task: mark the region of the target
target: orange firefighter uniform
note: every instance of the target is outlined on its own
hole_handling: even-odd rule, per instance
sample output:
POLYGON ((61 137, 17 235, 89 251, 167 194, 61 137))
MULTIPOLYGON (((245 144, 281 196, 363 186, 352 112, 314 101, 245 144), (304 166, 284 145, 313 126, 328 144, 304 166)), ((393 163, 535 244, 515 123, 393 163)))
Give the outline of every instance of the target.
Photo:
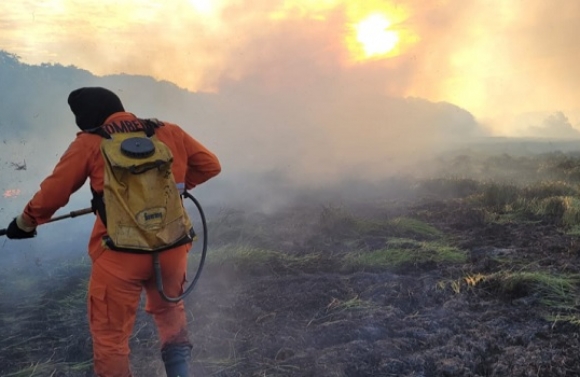
MULTIPOLYGON (((114 251, 104 248, 102 240, 106 233, 106 228, 98 215, 90 239, 88 249, 92 264, 88 297, 88 312, 90 328, 93 340, 94 368, 98 377, 131 377, 129 363, 129 339, 131 335, 142 290, 146 292, 146 311, 152 315, 156 324, 162 347, 178 344, 189 344, 186 325, 186 318, 183 302, 174 303, 163 300, 156 289, 152 258, 151 254, 135 254, 114 251)), ((28 203, 18 221, 19 228, 27 231, 49 220, 58 209, 66 205, 72 193, 81 188, 88 178, 92 189, 102 194, 104 181, 104 162, 100 149, 102 137, 93 133, 80 132, 61 158, 51 175, 42 182, 39 190, 28 203)), ((221 166, 216 156, 177 125, 163 122, 163 126, 157 128, 154 134, 172 150, 174 158, 172 169, 176 182, 181 183, 189 190, 215 176, 220 172, 221 166)), ((164 290, 169 297, 181 295, 186 277, 187 254, 192 244, 186 244, 160 253, 164 290)), ((105 120, 104 125, 122 124, 138 119, 131 113, 123 111, 114 113, 105 120)))

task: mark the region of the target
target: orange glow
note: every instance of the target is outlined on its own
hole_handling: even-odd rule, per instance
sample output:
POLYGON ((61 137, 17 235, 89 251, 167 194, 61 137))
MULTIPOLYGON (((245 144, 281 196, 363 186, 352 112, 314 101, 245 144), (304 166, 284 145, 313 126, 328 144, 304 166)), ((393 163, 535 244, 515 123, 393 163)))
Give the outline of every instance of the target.
POLYGON ((21 191, 20 189, 9 189, 5 191, 3 195, 4 198, 14 198, 20 195, 21 191))
POLYGON ((212 13, 214 9, 213 5, 211 0, 190 0, 190 2, 195 9, 201 13, 206 14, 212 13))
POLYGON ((189 3, 192 5, 195 12, 204 17, 211 16, 216 16, 221 10, 224 6, 224 0, 189 0, 189 3))
POLYGON ((356 37, 362 46, 366 57, 369 57, 385 55, 392 51, 396 47, 400 40, 399 36, 396 32, 387 30, 391 26, 391 22, 382 14, 378 13, 374 13, 369 16, 355 25, 356 33, 356 37))
POLYGON ((409 12, 401 6, 393 6, 383 1, 367 1, 364 5, 360 2, 347 8, 348 32, 345 39, 351 58, 356 62, 389 58, 401 55, 419 39, 404 23, 409 17, 409 12))
POLYGON ((326 22, 328 13, 338 9, 344 12, 346 33, 341 36, 348 51, 348 59, 349 63, 388 58, 401 55, 420 39, 410 28, 406 21, 410 18, 410 12, 408 8, 399 3, 392 3, 387 0, 367 0, 363 1, 331 0, 285 0, 282 6, 269 16, 274 20, 282 20, 292 18, 312 19, 326 22))

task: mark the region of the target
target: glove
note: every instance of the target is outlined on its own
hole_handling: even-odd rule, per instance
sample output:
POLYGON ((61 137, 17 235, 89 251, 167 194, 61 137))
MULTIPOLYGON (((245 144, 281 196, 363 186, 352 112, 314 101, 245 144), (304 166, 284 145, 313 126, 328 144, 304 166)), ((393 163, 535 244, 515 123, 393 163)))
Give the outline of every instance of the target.
POLYGON ((6 231, 6 236, 10 239, 24 239, 31 238, 35 237, 37 233, 35 228, 30 228, 33 229, 29 231, 21 229, 18 224, 18 218, 15 218, 9 225, 6 231))

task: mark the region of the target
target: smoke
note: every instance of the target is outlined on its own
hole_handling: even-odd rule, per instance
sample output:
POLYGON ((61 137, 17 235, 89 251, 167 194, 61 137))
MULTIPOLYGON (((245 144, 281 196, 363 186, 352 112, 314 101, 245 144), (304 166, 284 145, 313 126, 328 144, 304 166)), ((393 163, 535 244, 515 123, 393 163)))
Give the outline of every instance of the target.
POLYGON ((480 119, 489 122, 495 134, 514 135, 514 118, 523 113, 542 112, 536 120, 540 120, 550 113, 559 111, 574 113, 579 109, 577 102, 578 88, 575 84, 580 55, 575 45, 575 36, 580 30, 578 19, 580 4, 574 2, 556 3, 544 0, 535 0, 527 2, 504 2, 500 1, 472 2, 445 1, 431 7, 415 24, 423 29, 418 33, 423 36, 421 56, 416 57, 422 63, 415 76, 416 80, 410 87, 410 93, 428 98, 444 98, 470 110, 480 119))
MULTIPOLYGON (((223 166, 222 174, 193 191, 211 215, 214 208, 242 207, 271 212, 308 195, 324 201, 346 195, 389 195, 398 188, 381 183, 390 177, 415 172, 418 166, 446 149, 488 134, 481 120, 492 126, 495 133, 505 133, 511 118, 520 112, 543 111, 563 116, 542 116, 538 123, 546 134, 555 126, 566 136, 572 135, 575 121, 567 116, 566 108, 577 108, 575 80, 580 57, 572 40, 579 30, 574 17, 580 13, 580 4, 534 0, 527 2, 441 0, 434 2, 407 0, 391 6, 383 1, 321 1, 223 0, 216 12, 199 15, 188 1, 159 2, 104 0, 92 2, 30 1, 0 2, 0 48, 22 56, 21 62, 0 54, 0 191, 20 189, 18 197, 0 198, 0 227, 5 227, 22 209, 78 132, 66 101, 69 91, 82 86, 105 86, 119 94, 128 112, 177 123, 219 156, 223 166), (404 36, 398 54, 387 59, 356 60, 345 41, 354 21, 372 7, 402 13, 393 27, 404 36), (19 170, 12 164, 26 161, 26 170, 19 170)), ((51 260, 84 257, 93 215, 40 226, 38 239, 18 242, 0 240, 4 272, 19 264, 29 266, 29 271, 45 270, 51 260)), ((91 194, 85 185, 59 213, 88 207, 91 194)))
MULTIPOLYGON (((278 65, 268 61, 257 67, 256 73, 238 80, 222 80, 220 93, 192 93, 170 84, 139 76, 121 75, 98 77, 72 67, 26 65, 6 56, 0 70, 2 78, 14 91, 2 93, 1 103, 5 117, 1 124, 5 145, 0 152, 2 165, 1 190, 21 189, 21 196, 4 201, 5 216, 15 216, 37 189, 42 179, 48 175, 78 131, 66 101, 69 92, 77 87, 98 85, 108 87, 120 96, 127 110, 143 117, 154 117, 179 124, 218 155, 223 165, 223 175, 195 190, 204 196, 205 203, 225 206, 243 203, 270 210, 291 200, 298 195, 298 191, 338 185, 345 181, 374 182, 396 174, 446 148, 452 141, 481 135, 482 131, 470 113, 454 105, 443 103, 432 103, 424 99, 395 97, 383 94, 383 85, 391 76, 380 81, 362 69, 349 75, 336 67, 319 66, 314 58, 318 50, 310 49, 297 56, 299 64, 278 65), (270 78, 286 84, 270 86, 259 73, 270 67, 270 78), (27 170, 15 170, 12 163, 27 162, 27 170), (308 64, 308 71, 301 75, 301 69, 308 64)), ((87 189, 82 189, 65 210, 85 208, 90 199, 87 189)), ((275 46, 264 45, 265 56, 272 56, 267 52, 275 46)), ((297 34, 288 44, 301 39, 297 34)))
POLYGON ((178 123, 220 156, 224 169, 222 175, 198 190, 215 202, 245 202, 268 208, 290 199, 294 188, 305 189, 337 185, 346 180, 377 181, 408 170, 455 143, 488 134, 480 119, 498 134, 505 134, 519 112, 545 112, 534 124, 559 127, 564 136, 573 135, 577 121, 568 116, 567 108, 577 108, 574 80, 580 58, 572 40, 580 24, 575 21, 580 5, 534 0, 527 3, 494 1, 479 3, 450 0, 427 3, 415 0, 398 2, 308 1, 225 0, 209 11, 185 0, 155 5, 142 1, 83 3, 82 13, 75 1, 36 2, 31 0, 13 4, 0 4, 0 47, 23 56, 22 62, 74 64, 102 77, 70 67, 22 65, 21 76, 2 75, 3 86, 11 88, 2 94, 3 118, 0 122, 4 144, 0 151, 1 189, 22 189, 21 197, 3 203, 4 213, 15 213, 48 174, 76 132, 65 100, 69 91, 84 85, 103 85, 117 92, 131 112, 178 123), (403 35, 397 54, 387 59, 356 59, 345 40, 354 23, 376 9, 394 17, 393 29, 403 35), (559 111, 569 122, 541 122, 559 111), (15 171, 10 163, 27 160, 27 171, 15 171), (159 82, 149 77, 176 83, 159 82))
POLYGON ((252 78, 262 85, 281 90, 303 90, 331 81, 337 76, 351 76, 350 84, 361 86, 370 81, 379 85, 382 92, 397 97, 409 96, 453 103, 469 111, 499 134, 510 134, 514 118, 521 113, 562 111, 566 114, 578 110, 576 76, 580 57, 573 38, 579 31, 580 4, 569 2, 556 4, 549 0, 468 2, 457 0, 430 2, 407 0, 398 2, 337 0, 315 1, 285 0, 225 0, 211 3, 188 0, 159 4, 138 0, 87 2, 64 1, 42 2, 28 0, 16 4, 0 3, 0 47, 18 54, 30 63, 55 62, 83 67, 99 75, 124 72, 145 75, 173 82, 188 90, 220 92, 229 82, 252 78), (402 36, 397 55, 377 61, 355 59, 348 37, 353 24, 374 11, 383 12, 394 20, 392 29, 402 36), (358 83, 361 75, 367 79, 358 83))

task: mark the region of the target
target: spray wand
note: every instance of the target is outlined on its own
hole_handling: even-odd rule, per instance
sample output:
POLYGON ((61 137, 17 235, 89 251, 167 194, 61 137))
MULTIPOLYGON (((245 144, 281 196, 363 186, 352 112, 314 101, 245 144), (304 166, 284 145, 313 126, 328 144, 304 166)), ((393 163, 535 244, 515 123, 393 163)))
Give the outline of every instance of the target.
MULTIPOLYGON (((158 291, 163 299, 169 302, 178 302, 182 300, 191 293, 199 279, 204 265, 207 253, 208 237, 207 223, 204 212, 198 200, 186 191, 182 195, 192 201, 195 205, 200 215, 203 228, 203 243, 201 255, 197 270, 192 281, 182 294, 176 297, 170 297, 165 294, 163 286, 161 267, 158 252, 153 252, 153 265, 156 277, 156 283, 158 291)), ((95 212, 92 208, 86 208, 77 211, 73 211, 65 215, 53 217, 45 223, 53 222, 69 218, 72 218, 95 212)), ((0 236, 6 236, 7 229, 0 229, 0 236)))
MULTIPOLYGON (((48 223, 58 221, 69 218, 72 218, 84 215, 91 213, 95 213, 94 212, 92 208, 86 208, 84 209, 76 210, 64 215, 54 217, 47 221, 45 222, 48 223)), ((0 236, 5 236, 7 231, 6 227, 5 229, 0 229, 0 236)))

